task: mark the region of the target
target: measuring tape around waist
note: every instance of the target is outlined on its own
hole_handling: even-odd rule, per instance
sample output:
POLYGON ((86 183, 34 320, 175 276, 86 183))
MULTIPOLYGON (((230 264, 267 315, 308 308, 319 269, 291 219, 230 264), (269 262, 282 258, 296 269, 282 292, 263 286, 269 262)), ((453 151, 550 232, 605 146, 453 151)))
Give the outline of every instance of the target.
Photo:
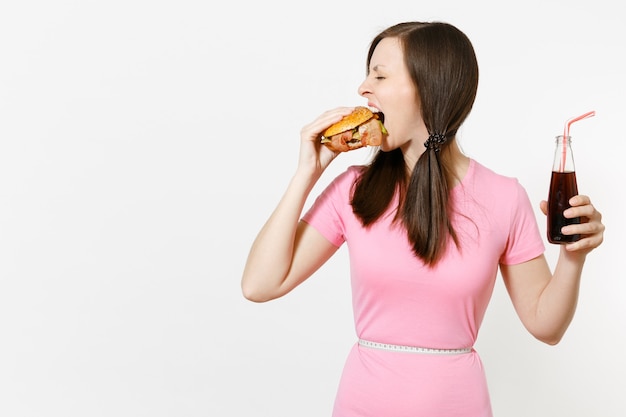
POLYGON ((361 346, 369 348, 390 351, 424 354, 443 355, 453 355, 470 353, 473 349, 472 347, 453 349, 433 348, 429 348, 413 346, 396 345, 392 344, 382 343, 359 339, 358 344, 361 346))

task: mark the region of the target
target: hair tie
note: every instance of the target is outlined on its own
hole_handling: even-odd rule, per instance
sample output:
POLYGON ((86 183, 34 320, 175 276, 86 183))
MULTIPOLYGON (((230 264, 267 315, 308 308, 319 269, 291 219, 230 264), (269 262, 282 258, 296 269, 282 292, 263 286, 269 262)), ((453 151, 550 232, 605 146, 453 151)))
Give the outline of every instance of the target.
POLYGON ((446 141, 446 137, 444 134, 434 133, 435 134, 430 134, 426 142, 424 142, 424 146, 425 146, 427 150, 434 150, 435 152, 439 152, 442 144, 446 141))

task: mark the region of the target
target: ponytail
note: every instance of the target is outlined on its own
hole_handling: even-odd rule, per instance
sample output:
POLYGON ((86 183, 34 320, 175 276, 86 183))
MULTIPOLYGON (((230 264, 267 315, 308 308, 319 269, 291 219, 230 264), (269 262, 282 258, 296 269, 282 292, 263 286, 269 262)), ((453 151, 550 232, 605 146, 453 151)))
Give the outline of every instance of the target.
POLYGON ((452 238, 454 242, 458 244, 456 234, 451 224, 448 211, 449 189, 447 170, 441 154, 446 149, 448 144, 445 136, 441 134, 431 134, 425 144, 426 150, 419 158, 413 170, 408 186, 402 213, 402 219, 415 254, 423 260, 428 266, 434 266, 444 253, 448 242, 447 236, 452 238))

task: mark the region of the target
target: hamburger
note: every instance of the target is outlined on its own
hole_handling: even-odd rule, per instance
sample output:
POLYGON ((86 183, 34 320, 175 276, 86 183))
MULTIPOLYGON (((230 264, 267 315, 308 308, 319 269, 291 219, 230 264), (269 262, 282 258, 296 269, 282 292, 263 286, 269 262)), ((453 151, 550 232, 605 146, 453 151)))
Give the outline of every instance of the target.
POLYGON ((335 152, 345 152, 361 148, 367 146, 380 146, 383 136, 388 134, 383 124, 384 118, 383 113, 375 113, 366 107, 356 107, 354 111, 326 129, 323 133, 320 142, 335 152))

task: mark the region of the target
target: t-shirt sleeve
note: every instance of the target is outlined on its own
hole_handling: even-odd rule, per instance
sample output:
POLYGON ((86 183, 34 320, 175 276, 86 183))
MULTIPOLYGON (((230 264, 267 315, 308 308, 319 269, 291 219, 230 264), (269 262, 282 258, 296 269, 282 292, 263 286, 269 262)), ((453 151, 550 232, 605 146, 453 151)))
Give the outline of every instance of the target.
POLYGON ((351 187, 355 178, 356 170, 353 166, 335 178, 322 192, 316 199, 308 211, 302 216, 302 220, 312 226, 326 238, 329 242, 338 247, 342 245, 345 241, 345 236, 344 217, 347 213, 351 214, 350 195, 351 187))
POLYGON ((512 200, 516 203, 512 206, 512 210, 509 233, 506 247, 504 252, 500 259, 500 264, 511 265, 522 263, 530 260, 544 253, 545 248, 532 207, 530 200, 526 191, 520 183, 516 180, 516 199, 512 200))

